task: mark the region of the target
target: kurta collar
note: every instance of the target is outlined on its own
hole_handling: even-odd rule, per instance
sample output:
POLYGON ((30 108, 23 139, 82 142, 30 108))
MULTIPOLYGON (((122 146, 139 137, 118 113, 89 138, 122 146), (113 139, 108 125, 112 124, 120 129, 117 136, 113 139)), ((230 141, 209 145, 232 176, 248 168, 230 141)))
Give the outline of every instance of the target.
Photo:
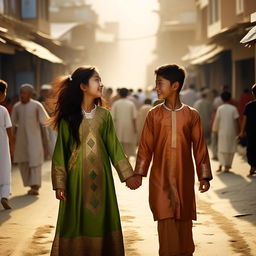
POLYGON ((176 112, 182 109, 183 109, 184 105, 183 102, 180 108, 176 109, 173 110, 168 107, 167 107, 165 103, 163 103, 164 108, 168 110, 168 111, 172 111, 176 112))

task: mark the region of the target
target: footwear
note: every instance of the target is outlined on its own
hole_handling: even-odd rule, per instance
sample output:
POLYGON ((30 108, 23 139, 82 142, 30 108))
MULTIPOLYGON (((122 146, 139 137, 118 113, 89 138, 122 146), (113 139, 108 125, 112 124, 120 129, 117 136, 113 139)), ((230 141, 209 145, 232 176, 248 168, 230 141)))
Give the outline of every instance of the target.
POLYGON ((6 209, 7 211, 7 209, 11 209, 11 206, 10 206, 7 198, 2 198, 1 201, 1 203, 5 210, 6 209))
POLYGON ((39 193, 37 189, 31 189, 27 192, 28 194, 29 195, 39 195, 39 193))
POLYGON ((252 167, 251 167, 249 175, 250 176, 254 175, 256 172, 256 168, 252 167))

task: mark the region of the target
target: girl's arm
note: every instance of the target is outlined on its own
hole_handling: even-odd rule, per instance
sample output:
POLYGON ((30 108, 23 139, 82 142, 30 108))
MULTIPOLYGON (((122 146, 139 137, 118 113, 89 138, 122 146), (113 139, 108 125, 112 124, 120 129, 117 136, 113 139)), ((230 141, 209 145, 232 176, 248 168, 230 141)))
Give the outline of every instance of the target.
POLYGON ((122 183, 128 179, 128 178, 133 176, 133 172, 132 167, 129 162, 118 139, 116 134, 114 125, 110 112, 108 112, 107 115, 106 125, 105 132, 105 144, 108 151, 108 153, 112 163, 117 171, 120 179, 122 183))

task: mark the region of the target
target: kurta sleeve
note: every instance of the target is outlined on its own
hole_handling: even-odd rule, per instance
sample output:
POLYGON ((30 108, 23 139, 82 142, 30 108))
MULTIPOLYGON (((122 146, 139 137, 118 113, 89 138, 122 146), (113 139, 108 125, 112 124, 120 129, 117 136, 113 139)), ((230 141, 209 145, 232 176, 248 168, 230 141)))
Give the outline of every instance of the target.
POLYGON ((6 108, 4 108, 4 126, 5 128, 9 128, 12 127, 12 123, 8 112, 6 108))
POLYGON ((198 179, 199 181, 202 180, 211 180, 212 178, 211 168, 210 163, 207 147, 204 136, 203 129, 201 123, 199 114, 196 112, 193 118, 194 118, 193 123, 192 130, 192 134, 193 152, 195 160, 198 179))
POLYGON ((113 121, 110 113, 109 111, 107 115, 106 136, 106 141, 105 141, 109 156, 113 165, 117 171, 118 174, 121 181, 122 182, 123 182, 134 174, 133 171, 132 167, 127 158, 119 141, 116 135, 116 134, 113 121))
POLYGON ((140 140, 137 156, 136 164, 135 169, 135 173, 146 177, 147 175, 149 166, 152 158, 153 150, 153 121, 152 112, 150 111, 147 116, 143 129, 140 140))
POLYGON ((41 103, 38 103, 38 115, 39 121, 43 126, 45 123, 45 122, 49 117, 44 107, 41 103))
POLYGON ((18 118, 17 111, 17 107, 18 106, 14 105, 11 115, 12 125, 13 123, 13 128, 17 126, 18 124, 18 118))
POLYGON ((66 164, 68 159, 66 157, 68 149, 69 132, 67 123, 63 120, 61 120, 61 121, 58 128, 58 134, 56 143, 52 159, 52 182, 53 188, 54 190, 59 189, 65 189, 66 187, 67 170, 66 168, 67 164, 66 164))

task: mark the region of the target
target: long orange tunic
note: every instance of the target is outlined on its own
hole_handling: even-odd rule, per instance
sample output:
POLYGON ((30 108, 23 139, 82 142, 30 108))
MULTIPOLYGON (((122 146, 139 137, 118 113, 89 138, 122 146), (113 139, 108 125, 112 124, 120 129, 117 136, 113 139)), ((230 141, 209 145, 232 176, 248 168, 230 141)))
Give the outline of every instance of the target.
POLYGON ((146 119, 140 141, 135 169, 135 173, 139 174, 143 176, 147 176, 150 163, 153 155, 153 162, 150 175, 149 186, 149 203, 155 220, 159 220, 169 218, 173 218, 183 220, 196 219, 196 210, 194 188, 194 167, 192 157, 192 147, 196 166, 197 175, 199 180, 206 179, 211 181, 212 177, 209 156, 203 133, 200 117, 197 111, 189 106, 185 105, 173 112, 163 103, 150 110, 146 119))

